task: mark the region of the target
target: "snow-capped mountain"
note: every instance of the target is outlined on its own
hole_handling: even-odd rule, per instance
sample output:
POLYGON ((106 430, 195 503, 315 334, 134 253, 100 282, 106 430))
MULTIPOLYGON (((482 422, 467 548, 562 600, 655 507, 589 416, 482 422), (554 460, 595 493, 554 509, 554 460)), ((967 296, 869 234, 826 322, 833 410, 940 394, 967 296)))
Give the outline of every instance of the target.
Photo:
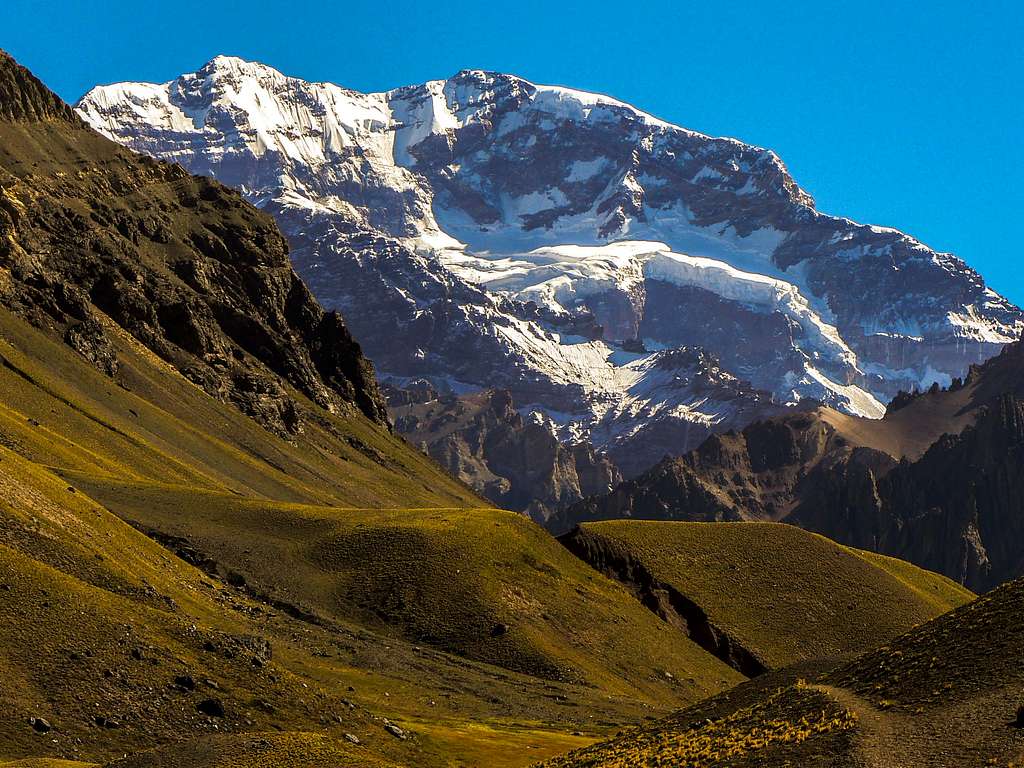
POLYGON ((329 83, 309 83, 237 58, 218 57, 201 69, 164 84, 124 83, 94 88, 76 106, 81 117, 119 143, 231 184, 277 218, 291 242, 294 264, 324 305, 339 309, 385 378, 422 378, 457 391, 506 387, 525 412, 541 411, 565 439, 588 439, 617 459, 627 473, 645 468, 667 451, 681 454, 709 434, 813 397, 853 414, 877 417, 897 390, 946 383, 1021 334, 1022 312, 989 289, 975 271, 950 254, 937 253, 904 233, 819 213, 772 151, 685 130, 606 97, 477 70, 385 93, 361 94, 329 83))

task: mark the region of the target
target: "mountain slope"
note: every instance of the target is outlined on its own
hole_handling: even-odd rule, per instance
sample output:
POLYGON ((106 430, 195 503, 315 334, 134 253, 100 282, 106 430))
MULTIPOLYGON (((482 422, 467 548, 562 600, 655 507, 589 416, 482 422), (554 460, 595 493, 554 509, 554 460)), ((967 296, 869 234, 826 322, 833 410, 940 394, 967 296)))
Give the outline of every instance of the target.
POLYGON ((289 267, 287 250, 272 222, 228 189, 120 148, 94 133, 23 69, 3 55, 0 160, 4 214, 0 221, 0 392, 0 674, 0 760, 41 758, 119 765, 346 764, 377 766, 523 765, 590 742, 618 728, 731 687, 743 676, 636 600, 629 589, 599 574, 520 515, 495 510, 388 428, 370 368, 339 316, 323 311, 289 267))
POLYGON ((1016 580, 956 610, 913 629, 895 641, 831 671, 799 667, 743 685, 651 725, 627 732, 612 740, 558 758, 544 765, 585 767, 684 764, 702 768, 714 766, 824 766, 847 765, 943 768, 953 765, 1016 765, 1024 753, 1017 716, 1022 675, 1018 661, 1023 650, 1017 619, 1024 599, 1024 582, 1016 580))
POLYGON ((640 521, 589 522, 563 538, 563 543, 594 567, 642 592, 643 599, 672 620, 681 621, 690 636, 749 675, 816 658, 838 656, 874 647, 883 637, 891 637, 973 599, 973 594, 945 578, 898 561, 837 545, 825 538, 790 526, 774 524, 716 524, 640 521))
POLYGON ((903 558, 981 591, 1024 573, 1024 564, 1018 555, 1020 503, 1024 345, 1017 342, 983 365, 973 367, 965 381, 955 380, 950 388, 897 397, 882 420, 865 420, 823 409, 753 424, 741 431, 712 437, 692 453, 664 460, 646 474, 621 484, 607 495, 593 497, 563 510, 549 521, 554 530, 567 530, 580 521, 624 517, 688 520, 781 520, 822 533, 838 542, 903 558))
POLYGON ((491 389, 460 395, 442 395, 424 382, 387 390, 389 410, 395 421, 396 430, 436 460, 454 476, 476 488, 503 508, 523 510, 536 521, 545 520, 561 507, 585 497, 608 491, 621 480, 621 473, 608 458, 598 453, 587 442, 569 443, 559 441, 542 413, 535 411, 524 417, 516 408, 509 391, 491 389))
POLYGON ((281 731, 266 740, 288 754, 307 741, 309 756, 366 754, 366 763, 441 766, 467 755, 494 765, 516 765, 589 740, 571 733, 636 720, 648 711, 725 688, 742 677, 636 603, 628 591, 587 568, 528 520, 492 508, 389 429, 369 366, 337 315, 323 312, 291 270, 283 240, 270 219, 218 184, 136 155, 92 132, 5 54, 0 60, 0 92, 12 102, 0 120, 2 200, 0 270, 5 299, 0 311, 0 593, 2 672, 0 758, 57 757, 104 761, 163 746, 171 759, 213 760, 228 733, 253 762, 260 760, 262 731, 281 731), (492 537, 497 558, 479 563, 492 537), (627 619, 633 632, 627 648, 620 627, 627 619), (676 681, 658 672, 676 668, 676 681))
POLYGON ((604 451, 628 475, 635 475, 668 453, 684 453, 712 433, 739 427, 802 400, 816 398, 844 412, 878 417, 897 390, 949 382, 1020 334, 1021 312, 985 287, 979 275, 950 254, 938 254, 905 234, 819 213, 774 153, 730 139, 714 139, 666 123, 613 99, 489 72, 464 71, 448 79, 376 94, 361 94, 327 83, 306 83, 259 64, 219 56, 204 67, 165 84, 124 83, 94 88, 77 104, 78 113, 99 131, 142 153, 171 160, 232 185, 277 219, 291 243, 296 267, 325 306, 340 308, 381 369, 397 385, 425 376, 440 391, 504 387, 525 411, 539 409, 552 418, 557 437, 604 451))
MULTIPOLYGON (((87 130, 74 115, 63 115, 39 123, 10 120, 3 122, 3 210, 5 297, 9 307, 38 322, 61 322, 69 342, 101 368, 115 372, 117 364, 91 307, 100 310, 167 361, 179 367, 211 394, 234 402, 280 431, 296 431, 298 417, 276 381, 252 369, 251 356, 329 411, 351 403, 378 422, 386 418, 372 370, 336 313, 324 313, 289 265, 286 243, 269 219, 243 203, 239 196, 214 182, 191 177, 173 165, 140 161, 87 130), (268 406, 266 395, 274 395, 280 403, 268 406)), ((13 63, 3 63, 4 79, 12 78, 13 63)))

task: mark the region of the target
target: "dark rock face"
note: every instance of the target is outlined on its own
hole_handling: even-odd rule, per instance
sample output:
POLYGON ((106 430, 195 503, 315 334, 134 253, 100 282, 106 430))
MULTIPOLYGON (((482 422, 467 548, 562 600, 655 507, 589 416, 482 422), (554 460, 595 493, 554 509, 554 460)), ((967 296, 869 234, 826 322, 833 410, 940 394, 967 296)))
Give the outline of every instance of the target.
POLYGON ((226 714, 224 706, 220 699, 212 698, 200 701, 196 706, 196 710, 200 713, 210 717, 223 718, 226 714))
POLYGON ((516 409, 508 390, 490 390, 463 396, 439 395, 428 386, 415 385, 410 389, 387 388, 396 428, 454 475, 500 506, 524 512, 542 523, 558 508, 589 495, 606 492, 622 479, 610 459, 599 455, 586 443, 562 443, 542 420, 524 418, 516 409))
POLYGON ((663 281, 651 280, 646 285, 647 302, 639 329, 640 337, 655 339, 672 346, 685 346, 690 339, 701 339, 703 347, 716 351, 722 367, 761 388, 770 388, 788 372, 799 370, 800 362, 796 342, 804 331, 781 313, 764 314, 739 302, 727 301, 702 288, 677 286, 663 281))
POLYGON ((519 302, 497 300, 461 280, 456 280, 437 263, 416 253, 395 240, 328 220, 271 208, 286 231, 306 233, 302 238, 293 237, 295 267, 316 294, 344 313, 353 331, 374 352, 378 367, 395 377, 433 376, 441 366, 458 382, 486 382, 572 409, 582 389, 531 369, 527 364, 508 365, 509 357, 517 354, 494 328, 509 328, 516 319, 538 311, 519 302), (316 238, 317 247, 311 249, 309 239, 316 238))
POLYGON ((979 592, 1024 574, 1024 406, 1024 401, 1009 393, 981 413, 975 425, 966 428, 959 436, 943 435, 918 461, 903 461, 879 475, 855 455, 823 478, 787 519, 843 543, 894 555, 949 576, 979 592))
POLYGON ((586 499, 559 512, 547 525, 559 532, 582 521, 626 517, 704 521, 729 520, 779 520, 819 532, 838 542, 902 558, 946 575, 979 592, 1024 574, 1024 370, 1024 342, 1018 342, 944 391, 934 387, 924 394, 898 396, 896 406, 881 421, 855 420, 822 410, 755 423, 738 432, 712 436, 688 455, 666 459, 645 474, 619 485, 610 494, 586 499))
POLYGON ((111 377, 119 370, 110 335, 121 328, 210 394, 231 403, 273 431, 286 435, 300 430, 302 405, 287 393, 286 383, 322 408, 334 411, 353 407, 382 425, 388 420, 371 367, 337 313, 323 311, 291 267, 286 242, 271 219, 216 182, 191 176, 176 166, 135 156, 91 131, 25 70, 4 54, 0 58, 0 290, 5 306, 41 326, 61 328, 66 343, 111 377))
POLYGON ((666 458, 646 472, 617 486, 609 495, 588 498, 559 512, 548 524, 557 533, 565 532, 582 521, 627 518, 712 522, 779 519, 785 512, 802 474, 802 468, 825 454, 834 443, 830 428, 812 413, 785 416, 776 421, 755 422, 740 431, 711 436, 692 452, 679 457, 666 458))

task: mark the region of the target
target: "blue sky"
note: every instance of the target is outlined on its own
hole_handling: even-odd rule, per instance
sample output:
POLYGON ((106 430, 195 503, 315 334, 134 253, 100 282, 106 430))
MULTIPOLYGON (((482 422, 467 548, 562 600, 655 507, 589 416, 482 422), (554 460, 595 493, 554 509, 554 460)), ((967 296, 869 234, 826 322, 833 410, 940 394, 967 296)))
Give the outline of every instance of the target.
POLYGON ((823 211, 905 230, 935 248, 955 252, 982 273, 992 286, 1024 305, 1024 275, 1019 234, 1024 206, 1024 162, 1020 146, 1024 133, 1024 12, 1018 2, 732 2, 481 2, 407 1, 284 3, 184 1, 167 3, 4 0, 0 7, 0 43, 68 101, 76 99, 93 84, 123 80, 163 81, 197 68, 220 52, 258 60, 302 78, 333 81, 358 90, 379 90, 446 76, 466 67, 507 71, 533 80, 607 93, 690 129, 737 138, 774 149, 823 211))

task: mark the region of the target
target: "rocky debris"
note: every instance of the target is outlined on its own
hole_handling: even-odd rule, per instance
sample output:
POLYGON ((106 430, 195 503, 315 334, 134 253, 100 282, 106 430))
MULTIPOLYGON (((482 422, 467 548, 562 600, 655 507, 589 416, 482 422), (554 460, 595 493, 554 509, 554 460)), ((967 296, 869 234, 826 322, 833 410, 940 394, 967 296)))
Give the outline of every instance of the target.
POLYGON ((269 662, 272 658, 273 653, 271 644, 266 638, 250 635, 238 636, 238 641, 241 646, 248 654, 253 663, 261 666, 269 662))
POLYGON ((516 408, 508 390, 489 390, 458 396, 452 394, 438 395, 433 388, 417 384, 411 389, 389 386, 386 390, 396 429, 415 445, 419 445, 454 476, 462 480, 499 506, 522 511, 541 522, 557 509, 578 499, 611 489, 621 477, 613 462, 597 453, 588 443, 566 443, 559 438, 550 424, 539 418, 524 418, 516 408))
POLYGON ((253 666, 262 667, 270 661, 273 653, 271 643, 263 637, 248 635, 234 635, 217 632, 213 638, 204 640, 201 647, 206 652, 220 655, 229 660, 248 660, 253 666))
POLYGON ((350 733, 345 733, 344 736, 345 740, 355 745, 361 744, 361 740, 355 735, 350 733))
POLYGON ((495 624, 490 633, 492 637, 500 637, 508 634, 510 630, 509 625, 504 623, 495 624))
POLYGON ((112 377, 117 373, 119 364, 114 348, 104 332, 102 327, 94 318, 90 317, 82 321, 68 326, 63 335, 65 343, 89 361, 105 374, 112 377))
POLYGON ((196 690, 196 682, 192 675, 184 674, 183 675, 179 675, 174 678, 174 685, 181 690, 190 692, 196 690))
POLYGON ((393 736, 401 740, 408 740, 408 733, 402 728, 386 719, 383 719, 383 726, 386 731, 393 736))
POLYGON ((278 709, 271 703, 263 699, 258 699, 253 702, 253 704, 256 708, 268 714, 274 714, 278 709))
POLYGON ((211 698, 203 700, 196 704, 196 710, 202 714, 212 717, 221 718, 225 717, 225 708, 221 700, 216 698, 211 698))

